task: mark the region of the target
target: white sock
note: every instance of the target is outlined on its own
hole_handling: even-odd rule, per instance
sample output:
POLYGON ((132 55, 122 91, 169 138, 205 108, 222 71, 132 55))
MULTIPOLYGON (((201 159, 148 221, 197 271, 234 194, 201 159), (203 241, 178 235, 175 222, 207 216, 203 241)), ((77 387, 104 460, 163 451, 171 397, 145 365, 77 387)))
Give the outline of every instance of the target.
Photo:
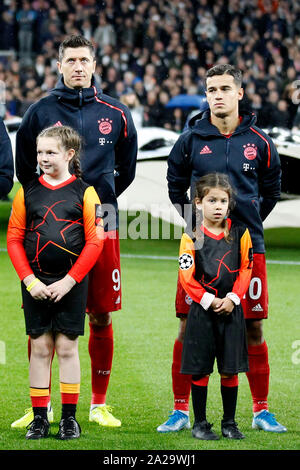
POLYGON ((264 411, 269 411, 265 409, 263 409, 257 412, 254 412, 253 415, 255 418, 257 416, 264 411))
MULTIPOLYGON (((177 410, 178 411, 179 411, 184 414, 188 416, 189 416, 189 410, 177 410)), ((176 411, 176 410, 173 410, 173 412, 176 411)))
POLYGON ((105 406, 105 404, 91 404, 90 407, 90 411, 94 409, 94 408, 101 407, 105 406))

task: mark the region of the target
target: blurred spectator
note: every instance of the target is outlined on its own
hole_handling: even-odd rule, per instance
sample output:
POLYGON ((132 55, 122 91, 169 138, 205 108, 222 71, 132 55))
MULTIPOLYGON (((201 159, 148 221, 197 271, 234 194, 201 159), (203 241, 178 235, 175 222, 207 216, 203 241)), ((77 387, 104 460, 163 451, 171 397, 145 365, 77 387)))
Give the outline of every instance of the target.
POLYGON ((160 109, 159 119, 160 125, 161 126, 168 129, 173 129, 172 125, 174 121, 174 110, 171 108, 166 107, 166 106, 170 100, 170 96, 166 90, 161 90, 158 97, 160 109))
POLYGON ((140 103, 136 93, 132 90, 127 89, 124 94, 120 96, 120 101, 126 105, 127 105, 131 112, 132 117, 136 128, 137 129, 141 128, 143 123, 143 107, 140 103))
MULTIPOLYGON (((43 37, 46 36, 50 26, 55 26, 55 30, 59 32, 61 34, 63 30, 63 23, 61 19, 58 14, 58 12, 55 7, 49 8, 49 5, 48 8, 45 12, 42 19, 40 19, 40 22, 38 31, 41 36, 42 41, 43 41, 43 37)), ((40 15, 40 11, 39 9, 39 13, 40 15)))
POLYGON ((278 111, 277 116, 277 127, 281 127, 285 128, 288 127, 289 123, 289 119, 288 104, 286 100, 280 99, 277 106, 278 111))
POLYGON ((20 58, 30 64, 32 58, 33 46, 34 33, 37 16, 36 12, 32 8, 31 3, 27 0, 23 0, 21 9, 16 13, 16 19, 18 26, 18 34, 19 50, 20 58))
POLYGON ((123 74, 123 78, 125 90, 126 93, 127 91, 130 93, 132 92, 133 84, 133 82, 135 78, 135 76, 133 72, 129 70, 128 70, 123 74))
POLYGON ((136 78, 134 81, 134 89, 137 96, 141 104, 144 104, 146 100, 146 91, 145 89, 143 80, 139 78, 136 78))
POLYGON ((43 33, 48 25, 49 17, 51 17, 52 22, 53 9, 56 15, 56 11, 55 8, 50 8, 50 2, 46 0, 36 0, 32 2, 32 7, 36 14, 35 42, 35 49, 39 52, 42 46, 43 42, 43 33))
POLYGON ((5 95, 6 93, 6 118, 20 115, 20 112, 22 103, 20 99, 13 93, 11 88, 6 88, 5 95))
POLYGON ((42 54, 41 54, 37 56, 35 62, 35 69, 37 80, 39 85, 42 83, 45 76, 46 63, 45 58, 42 54))
POLYGON ((224 40, 223 45, 223 52, 226 57, 228 57, 228 61, 232 63, 232 58, 237 49, 240 45, 239 39, 240 35, 240 31, 232 29, 231 29, 228 34, 228 38, 224 40))
POLYGON ((132 17, 126 17, 124 23, 124 28, 121 29, 120 34, 120 43, 132 49, 134 47, 136 39, 136 30, 134 21, 132 17))
POLYGON ((82 23, 81 28, 80 27, 82 34, 86 39, 91 41, 93 38, 93 29, 91 21, 89 19, 85 19, 82 23))
POLYGON ((160 124, 160 119, 159 121, 161 111, 160 109, 160 105, 157 98, 157 92, 151 89, 147 92, 147 97, 146 102, 144 107, 143 122, 143 126, 149 126, 147 127, 155 126, 159 126, 160 124))
POLYGON ((198 12, 198 22, 196 26, 194 31, 196 35, 196 36, 200 36, 202 38, 207 38, 211 40, 214 40, 217 34, 217 30, 214 19, 210 11, 205 11, 201 8, 198 12))
POLYGON ((4 10, 1 15, 0 26, 0 50, 9 50, 13 49, 13 50, 17 48, 16 39, 15 41, 16 35, 16 20, 14 12, 9 10, 4 10))
POLYGON ((260 121, 260 125, 265 128, 278 127, 287 127, 288 122, 289 118, 288 111, 288 104, 286 100, 280 100, 278 91, 273 89, 270 92, 267 99, 262 108, 259 115, 260 121))
POLYGON ((156 83, 157 83, 156 72, 155 66, 151 63, 148 63, 145 68, 145 71, 143 79, 145 88, 147 92, 148 92, 155 89, 156 83))
POLYGON ((118 72, 114 66, 110 65, 106 70, 106 71, 105 75, 101 78, 103 78, 102 87, 105 93, 111 96, 115 96, 115 86, 120 77, 118 72))
POLYGON ((100 14, 99 18, 99 22, 97 27, 94 32, 94 41, 99 50, 97 52, 100 57, 103 54, 104 47, 108 45, 114 47, 116 46, 116 34, 113 26, 108 22, 105 14, 100 14))

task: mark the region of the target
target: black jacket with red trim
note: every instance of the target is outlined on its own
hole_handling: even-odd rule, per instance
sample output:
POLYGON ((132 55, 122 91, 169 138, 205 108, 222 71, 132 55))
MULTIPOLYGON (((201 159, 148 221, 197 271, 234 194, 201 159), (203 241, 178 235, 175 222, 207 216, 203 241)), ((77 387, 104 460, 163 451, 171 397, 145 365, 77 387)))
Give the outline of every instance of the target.
MULTIPOLYGON (((30 106, 24 116, 16 137, 16 171, 19 181, 24 184, 32 179, 37 171, 36 148, 36 138, 40 131, 47 127, 54 125, 69 125, 79 132, 83 139, 83 146, 81 158, 81 165, 83 173, 83 179, 89 184, 94 186, 102 204, 112 204, 117 213, 117 197, 128 187, 135 177, 137 150, 137 135, 129 109, 117 100, 102 93, 93 77, 91 87, 78 90, 66 87, 61 77, 55 88, 47 96, 30 106)), ((114 229, 111 218, 109 229, 114 229)))
POLYGON ((227 174, 236 193, 236 204, 231 217, 246 225, 249 229, 251 236, 255 253, 264 253, 263 221, 270 213, 280 197, 281 177, 280 158, 273 142, 264 132, 255 125, 256 119, 255 115, 248 113, 242 114, 240 124, 232 135, 224 137, 210 121, 210 110, 203 113, 196 115, 189 123, 189 129, 182 134, 175 144, 169 156, 167 177, 170 200, 186 219, 190 216, 190 211, 185 209, 190 206, 190 202, 193 198, 195 182, 203 175, 213 172, 218 172, 227 174), (191 187, 191 200, 188 196, 187 191, 191 187))

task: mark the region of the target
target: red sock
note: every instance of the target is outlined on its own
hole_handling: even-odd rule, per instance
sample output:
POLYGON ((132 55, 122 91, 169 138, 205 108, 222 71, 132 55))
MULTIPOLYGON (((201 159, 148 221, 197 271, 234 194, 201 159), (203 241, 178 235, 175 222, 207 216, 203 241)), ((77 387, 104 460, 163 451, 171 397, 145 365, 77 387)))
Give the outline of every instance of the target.
POLYGON ((236 387, 239 385, 238 374, 227 377, 225 375, 225 377, 221 375, 221 385, 227 387, 236 387))
POLYGON ((180 373, 182 352, 183 344, 176 338, 174 345, 173 353, 172 374, 172 379, 174 399, 174 409, 176 410, 189 411, 189 399, 191 388, 191 375, 182 374, 180 373))
POLYGON ((264 409, 268 409, 268 403, 267 403, 269 388, 269 374, 270 372, 268 360, 268 348, 265 340, 262 344, 258 345, 248 345, 249 372, 247 372, 247 376, 252 396, 253 402, 253 412, 257 412, 264 409))
POLYGON ((90 323, 89 353, 91 360, 92 397, 91 404, 105 404, 106 400, 106 394, 109 382, 112 364, 113 354, 113 333, 112 322, 109 326, 100 327, 90 323))
POLYGON ((204 375, 206 376, 201 376, 201 377, 197 379, 197 378, 192 379, 192 384, 196 385, 197 386, 207 387, 208 385, 210 376, 208 375, 204 375))
POLYGON ((60 387, 61 399, 62 405, 69 404, 77 405, 79 399, 80 389, 80 384, 72 384, 64 383, 60 382, 60 387))
MULTIPOLYGON (((52 362, 54 357, 55 351, 55 349, 53 349, 53 352, 51 362, 50 370, 49 385, 49 392, 47 404, 51 401, 51 384, 52 366, 52 362)), ((28 338, 28 359, 30 363, 31 349, 31 344, 30 335, 28 338)))
POLYGON ((46 388, 40 388, 30 387, 30 393, 31 403, 33 408, 47 407, 48 402, 49 390, 46 388))

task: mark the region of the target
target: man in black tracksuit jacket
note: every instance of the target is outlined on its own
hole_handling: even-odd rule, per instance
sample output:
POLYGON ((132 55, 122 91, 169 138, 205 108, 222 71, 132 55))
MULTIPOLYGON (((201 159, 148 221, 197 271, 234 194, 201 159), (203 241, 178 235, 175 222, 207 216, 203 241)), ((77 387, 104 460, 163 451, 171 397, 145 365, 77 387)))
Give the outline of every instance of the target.
MULTIPOLYGON (((81 168, 84 181, 95 187, 101 202, 106 234, 104 247, 99 259, 89 275, 89 291, 87 308, 90 322, 89 352, 91 357, 92 379, 92 399, 89 419, 102 426, 117 427, 121 425, 120 421, 113 417, 105 403, 106 394, 111 370, 113 351, 113 336, 111 312, 121 308, 120 260, 118 230, 118 213, 117 198, 131 183, 135 176, 137 152, 137 133, 130 113, 127 107, 115 99, 103 94, 94 77, 96 63, 93 44, 78 34, 66 38, 60 46, 58 66, 61 77, 57 85, 51 92, 29 108, 25 114, 16 136, 16 170, 19 181, 24 184, 36 176, 36 137, 42 129, 52 126, 68 125, 74 128, 82 137, 81 168)), ((24 427, 31 418, 30 413, 13 423, 11 427, 24 427)))
POLYGON ((212 172, 218 172, 228 174, 231 184, 236 190, 235 200, 236 204, 231 216, 248 226, 250 232, 255 253, 264 253, 265 249, 262 223, 272 210, 280 197, 280 160, 275 146, 271 139, 260 129, 255 126, 256 116, 250 112, 241 115, 241 123, 230 137, 222 135, 219 131, 210 121, 210 111, 209 110, 195 116, 189 122, 189 129, 181 135, 171 152, 168 162, 168 179, 169 195, 171 202, 181 209, 181 213, 184 217, 184 212, 189 212, 190 202, 193 198, 194 183, 203 175, 212 172), (188 197, 187 192, 191 187, 191 198, 188 197))
MULTIPOLYGON (((83 137, 83 149, 81 157, 81 166, 84 181, 95 187, 102 204, 112 204, 117 211, 117 197, 128 187, 135 177, 137 146, 136 132, 131 115, 127 107, 113 98, 103 94, 93 76, 90 88, 72 89, 66 86, 62 77, 50 94, 31 106, 25 114, 17 134, 16 143, 16 169, 17 177, 22 184, 28 182, 35 175, 37 166, 36 155, 36 137, 42 129, 54 125, 68 125, 74 128, 83 137)), ((111 231, 117 227, 117 219, 114 226, 109 224, 111 231)))
MULTIPOLYGON (((256 117, 251 113, 239 113, 239 103, 243 97, 242 80, 242 73, 232 66, 226 64, 216 66, 207 71, 206 81, 207 87, 206 95, 209 109, 192 118, 186 131, 179 138, 169 155, 167 177, 170 200, 188 223, 192 221, 192 211, 190 202, 193 198, 195 182, 203 175, 214 172, 226 173, 235 191, 235 207, 230 217, 247 226, 250 232, 253 244, 254 258, 252 278, 245 298, 241 299, 247 326, 248 341, 249 371, 247 375, 253 399, 253 415, 252 427, 274 432, 285 432, 286 428, 278 423, 268 409, 267 401, 269 381, 268 349, 262 332, 262 319, 267 318, 268 302, 263 221, 272 210, 280 197, 281 179, 280 159, 272 140, 260 129, 255 125, 256 117), (190 188, 190 197, 186 194, 190 188)), ((187 315, 191 301, 178 281, 176 299, 176 316, 180 318, 179 334, 175 341, 173 353, 172 374, 174 401, 174 410, 169 420, 158 427, 157 432, 172 432, 191 426, 188 417, 191 377, 180 374, 181 356, 187 315)))

